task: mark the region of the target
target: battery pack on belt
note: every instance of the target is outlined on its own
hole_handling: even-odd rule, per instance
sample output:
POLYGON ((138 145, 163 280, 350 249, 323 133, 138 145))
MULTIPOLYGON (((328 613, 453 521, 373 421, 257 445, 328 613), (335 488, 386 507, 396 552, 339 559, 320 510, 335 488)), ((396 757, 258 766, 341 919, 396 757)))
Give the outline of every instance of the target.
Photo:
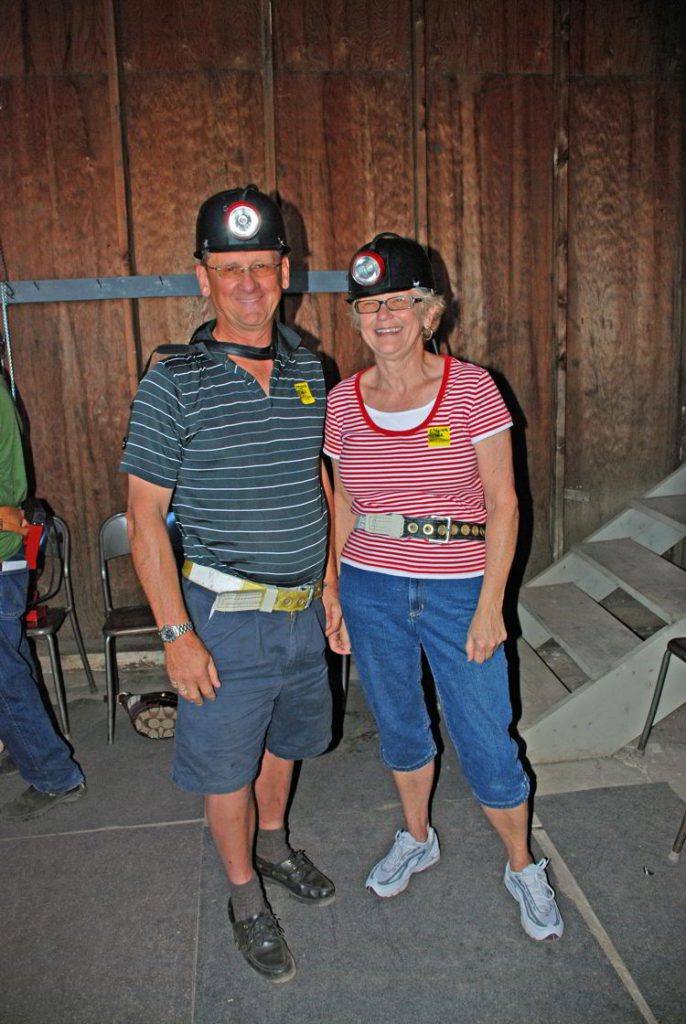
POLYGON ((251 611, 255 610, 265 612, 280 611, 295 612, 304 610, 315 600, 321 597, 323 590, 322 581, 296 588, 285 588, 262 584, 248 580, 186 560, 182 569, 183 576, 193 582, 217 594, 212 611, 251 611))

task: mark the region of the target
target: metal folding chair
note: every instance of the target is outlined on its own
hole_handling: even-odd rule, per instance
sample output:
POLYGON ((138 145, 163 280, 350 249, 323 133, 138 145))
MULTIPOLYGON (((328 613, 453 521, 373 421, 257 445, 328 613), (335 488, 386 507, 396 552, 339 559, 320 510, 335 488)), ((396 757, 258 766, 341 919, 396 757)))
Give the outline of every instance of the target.
POLYGON ((640 752, 644 752, 652 729, 665 683, 670 660, 673 654, 686 663, 686 637, 669 639, 661 664, 647 718, 637 748, 640 752))
MULTIPOLYGON (((102 524, 99 534, 99 556, 101 583, 105 610, 103 629, 106 676, 106 694, 108 718, 108 743, 113 743, 118 691, 119 687, 116 649, 118 638, 157 634, 157 627, 149 605, 125 606, 115 606, 113 602, 109 568, 111 560, 130 555, 130 546, 125 512, 120 512, 110 517, 102 524)), ((180 548, 180 533, 172 515, 166 519, 172 545, 177 552, 180 548)))
POLYGON ((68 617, 76 644, 88 681, 90 692, 96 692, 97 688, 88 659, 76 612, 71 577, 71 535, 66 522, 57 516, 51 516, 46 526, 45 542, 42 554, 43 570, 41 578, 48 583, 48 588, 29 604, 28 611, 38 611, 38 622, 34 625, 27 623, 26 632, 28 638, 34 640, 44 639, 47 645, 60 722, 63 732, 69 736, 69 722, 65 687, 57 635, 68 617), (60 593, 64 596, 66 603, 60 606, 47 604, 60 593), (46 579, 49 572, 51 579, 46 579))

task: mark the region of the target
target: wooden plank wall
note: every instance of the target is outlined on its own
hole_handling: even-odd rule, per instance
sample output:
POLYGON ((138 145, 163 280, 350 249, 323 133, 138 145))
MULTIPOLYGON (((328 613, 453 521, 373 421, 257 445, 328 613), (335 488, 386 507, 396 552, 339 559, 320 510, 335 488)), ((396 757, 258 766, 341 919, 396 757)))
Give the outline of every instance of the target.
MULTIPOLYGON (((519 570, 530 574, 548 564, 555 550, 580 538, 672 469, 680 455, 679 373, 683 355, 682 333, 684 5, 672 0, 382 0, 372 5, 359 0, 145 0, 0 0, 0 179, 3 183, 0 233, 13 279, 186 272, 191 268, 195 212, 201 200, 216 190, 251 181, 280 193, 297 268, 344 269, 353 250, 379 230, 397 230, 426 242, 451 306, 440 340, 455 353, 490 367, 511 406, 525 525, 519 570)), ((100 520, 123 506, 124 491, 116 469, 134 378, 154 346, 185 339, 206 313, 201 300, 170 299, 13 307, 10 312, 19 387, 28 413, 38 488, 74 527, 77 593, 86 632, 95 643, 100 619, 95 540, 100 520)), ((324 357, 332 376, 344 376, 368 362, 341 296, 288 297, 284 313, 324 357)))

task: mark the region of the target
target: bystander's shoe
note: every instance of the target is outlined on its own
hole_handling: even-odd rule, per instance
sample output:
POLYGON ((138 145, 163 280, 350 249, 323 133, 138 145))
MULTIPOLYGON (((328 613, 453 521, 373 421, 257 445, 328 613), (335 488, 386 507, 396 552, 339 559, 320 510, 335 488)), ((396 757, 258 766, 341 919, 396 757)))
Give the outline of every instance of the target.
POLYGON ((12 760, 7 750, 5 750, 0 753, 0 778, 16 774, 19 770, 15 763, 12 760))
POLYGON ((513 872, 508 863, 505 870, 504 883, 507 890, 520 905, 521 924, 527 934, 535 940, 556 939, 562 937, 564 926, 555 898, 555 890, 549 885, 546 873, 548 858, 543 858, 537 863, 532 863, 519 872, 513 872))
POLYGON ((258 856, 255 859, 257 869, 262 878, 276 883, 285 888, 293 897, 307 904, 322 906, 332 903, 335 898, 335 887, 332 881, 319 870, 302 851, 293 851, 288 858, 276 863, 269 862, 258 856))
POLYGON ((5 821, 18 822, 38 818, 60 804, 73 803, 85 797, 87 793, 87 787, 85 782, 81 782, 78 786, 64 792, 41 792, 31 786, 17 798, 0 807, 0 818, 5 821))
POLYGON ((236 921, 231 900, 228 901, 228 913, 232 926, 237 947, 248 963, 260 976, 273 983, 287 982, 293 978, 296 972, 296 964, 278 923, 269 908, 240 921, 236 921))
POLYGON ((396 832, 394 842, 388 854, 373 867, 365 883, 366 887, 381 897, 391 897, 399 894, 407 888, 412 875, 427 870, 440 860, 440 851, 438 839, 434 829, 430 826, 427 839, 424 843, 418 841, 408 832, 402 829, 396 832))

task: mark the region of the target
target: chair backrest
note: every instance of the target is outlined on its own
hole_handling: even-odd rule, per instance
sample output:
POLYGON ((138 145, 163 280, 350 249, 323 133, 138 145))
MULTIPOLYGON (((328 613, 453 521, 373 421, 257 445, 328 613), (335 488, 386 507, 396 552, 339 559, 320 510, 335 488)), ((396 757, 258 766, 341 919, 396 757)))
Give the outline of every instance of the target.
POLYGON ((57 515, 52 515, 47 521, 41 541, 41 549, 39 557, 39 569, 36 595, 29 603, 29 608, 48 603, 64 588, 67 603, 66 610, 70 611, 73 607, 73 594, 70 573, 71 541, 70 532, 66 522, 57 515))
MULTIPOLYGON (((130 555, 130 545, 126 515, 124 511, 111 516, 102 524, 99 534, 99 552, 100 574, 104 605, 107 613, 111 612, 113 608, 108 566, 110 560, 126 555, 130 555)), ((172 512, 167 517, 167 528, 174 551, 178 554, 182 549, 181 534, 172 512)))
POLYGON ((130 545, 125 512, 120 512, 109 517, 101 526, 99 533, 99 565, 104 605, 107 613, 112 611, 112 597, 109 576, 108 562, 112 559, 130 554, 130 545))

